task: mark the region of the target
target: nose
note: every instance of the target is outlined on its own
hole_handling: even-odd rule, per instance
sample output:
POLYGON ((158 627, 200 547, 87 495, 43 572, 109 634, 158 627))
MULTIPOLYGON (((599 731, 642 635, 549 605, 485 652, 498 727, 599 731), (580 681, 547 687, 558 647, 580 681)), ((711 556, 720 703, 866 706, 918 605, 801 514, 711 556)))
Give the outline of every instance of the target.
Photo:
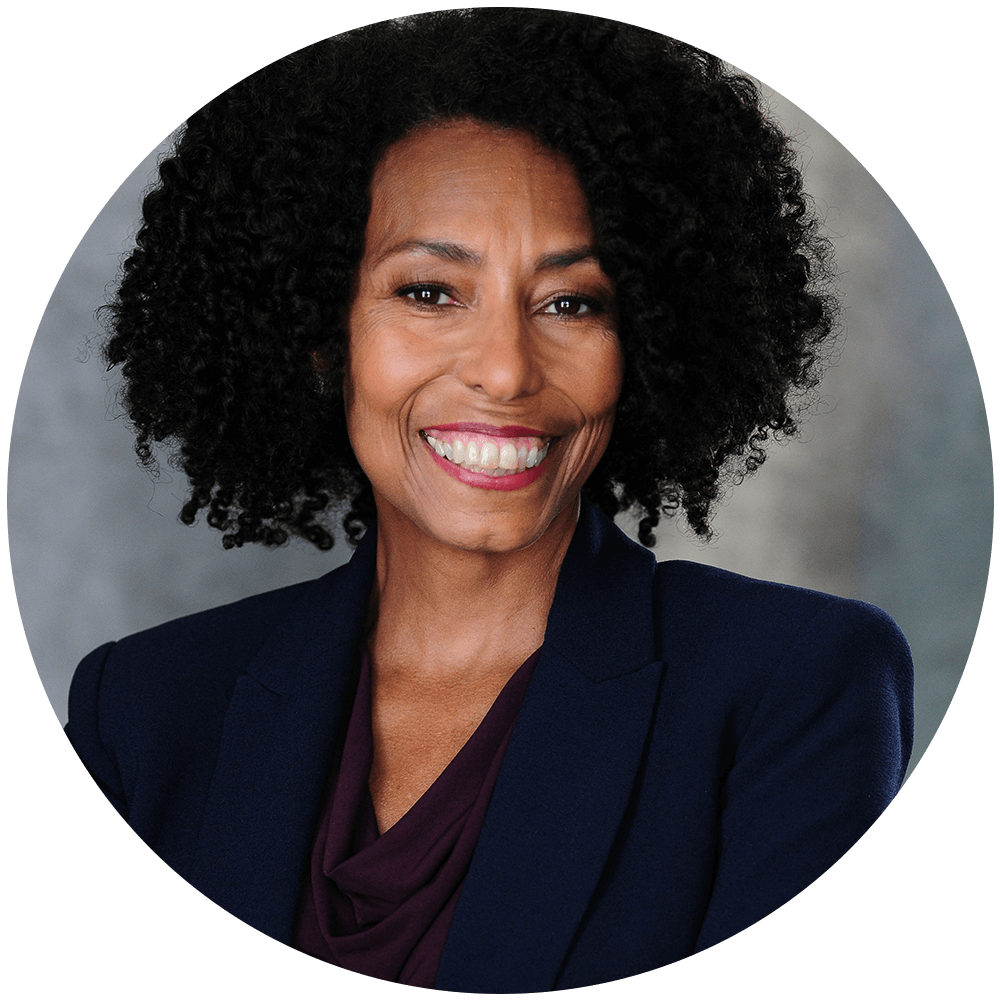
POLYGON ((509 402, 540 390, 543 380, 543 372, 530 322, 516 307, 486 309, 476 323, 471 326, 459 366, 459 375, 465 384, 500 402, 509 402))

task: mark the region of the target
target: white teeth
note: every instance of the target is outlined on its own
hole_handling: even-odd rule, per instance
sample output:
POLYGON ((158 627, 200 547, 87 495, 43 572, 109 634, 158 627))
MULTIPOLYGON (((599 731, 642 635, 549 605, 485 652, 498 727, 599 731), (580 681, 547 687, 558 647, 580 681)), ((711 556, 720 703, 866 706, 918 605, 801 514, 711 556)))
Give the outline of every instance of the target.
POLYGON ((485 442, 482 446, 479 460, 479 464, 485 469, 496 469, 499 463, 500 453, 499 448, 492 442, 485 442))
POLYGON ((535 467, 547 456, 548 444, 540 448, 534 446, 529 449, 522 445, 519 449, 511 441, 500 445, 492 441, 486 441, 479 445, 474 442, 466 443, 457 438, 449 443, 424 432, 424 438, 437 455, 472 471, 491 475, 495 477, 504 476, 535 467))

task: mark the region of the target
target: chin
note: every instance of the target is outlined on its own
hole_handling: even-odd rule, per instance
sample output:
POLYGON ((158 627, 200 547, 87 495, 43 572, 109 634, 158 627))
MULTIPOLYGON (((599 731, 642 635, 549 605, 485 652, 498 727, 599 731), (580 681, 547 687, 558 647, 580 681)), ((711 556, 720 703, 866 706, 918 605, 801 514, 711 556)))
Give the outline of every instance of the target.
POLYGON ((507 518, 502 515, 485 515, 443 519, 439 522, 427 526, 428 533, 441 543, 463 551, 497 555, 522 550, 537 542, 551 525, 552 518, 526 523, 520 518, 507 518))
POLYGON ((499 555, 526 549, 547 535, 567 508, 573 510, 575 519, 576 502, 574 498, 553 510, 547 505, 533 506, 531 510, 504 510, 491 505, 478 511, 443 503, 427 505, 421 510, 407 510, 404 505, 394 505, 390 502, 378 504, 380 526, 394 537, 409 533, 414 543, 420 544, 419 536, 449 548, 466 552, 499 555))
POLYGON ((430 468, 431 475, 392 484, 391 490, 375 490, 380 529, 386 538, 401 539, 409 536, 411 546, 430 541, 460 551, 500 555, 526 549, 548 536, 572 534, 579 504, 579 489, 572 486, 576 477, 566 476, 561 469, 548 469, 548 476, 526 488, 509 491, 471 488, 441 477, 440 469, 430 468))

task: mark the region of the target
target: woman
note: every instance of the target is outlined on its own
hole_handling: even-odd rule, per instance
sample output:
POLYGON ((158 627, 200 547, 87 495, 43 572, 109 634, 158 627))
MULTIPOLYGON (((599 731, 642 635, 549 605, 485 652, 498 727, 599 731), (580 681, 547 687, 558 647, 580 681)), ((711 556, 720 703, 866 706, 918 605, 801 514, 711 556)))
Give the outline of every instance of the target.
POLYGON ((190 524, 203 508, 228 545, 283 543, 291 532, 330 547, 322 513, 348 501, 345 529, 358 548, 350 563, 320 579, 170 623, 94 651, 76 672, 67 731, 90 771, 138 834, 193 885, 246 922, 319 958, 384 979, 470 992, 526 992, 601 983, 658 967, 721 941, 784 903, 841 857, 899 789, 912 741, 912 674, 905 642, 888 617, 866 605, 655 558, 607 519, 632 510, 646 547, 662 514, 679 508, 702 536, 722 482, 759 466, 767 436, 795 430, 794 396, 813 389, 834 306, 823 292, 824 256, 785 137, 763 116, 752 84, 687 46, 620 24, 547 11, 480 9, 389 22, 320 43, 259 72, 194 115, 144 205, 144 225, 111 308, 107 360, 121 368, 139 456, 152 465, 154 442, 172 442, 192 489, 180 516, 190 524))

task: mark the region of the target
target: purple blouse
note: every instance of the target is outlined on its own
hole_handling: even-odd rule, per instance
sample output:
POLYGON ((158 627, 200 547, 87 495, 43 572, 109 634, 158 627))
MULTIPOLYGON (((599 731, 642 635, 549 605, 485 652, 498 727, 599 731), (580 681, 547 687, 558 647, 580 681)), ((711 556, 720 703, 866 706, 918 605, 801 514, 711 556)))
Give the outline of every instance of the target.
POLYGON ((368 785, 373 759, 370 665, 364 650, 358 687, 337 775, 326 795, 314 844, 309 875, 302 895, 292 945, 308 954, 365 975, 415 986, 433 987, 454 910, 475 849, 501 762, 524 694, 540 651, 535 651, 511 677, 472 736, 436 780, 402 818, 380 837, 368 785))

